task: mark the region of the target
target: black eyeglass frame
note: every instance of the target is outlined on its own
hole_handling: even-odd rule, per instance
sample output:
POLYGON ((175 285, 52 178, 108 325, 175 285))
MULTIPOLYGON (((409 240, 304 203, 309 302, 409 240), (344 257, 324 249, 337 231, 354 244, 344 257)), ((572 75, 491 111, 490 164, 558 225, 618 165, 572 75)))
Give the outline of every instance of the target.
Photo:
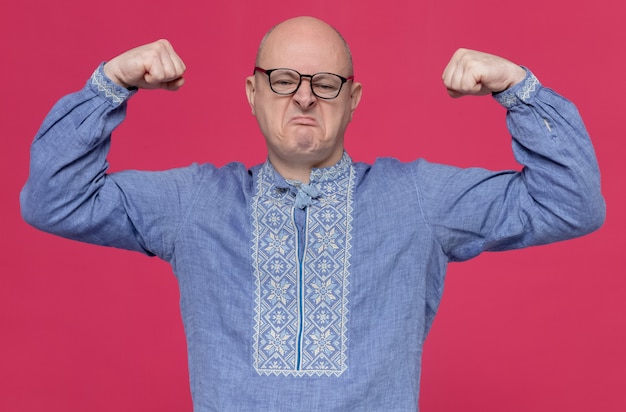
POLYGON ((302 74, 297 71, 293 69, 287 68, 263 69, 255 66, 253 74, 258 71, 267 75, 269 85, 271 90, 276 94, 286 96, 295 94, 298 90, 302 83, 302 78, 309 78, 310 82, 311 92, 318 98, 325 100, 330 100, 334 99, 338 97, 342 89, 344 84, 349 81, 354 81, 354 75, 347 77, 347 78, 334 73, 326 72, 322 72, 311 74, 302 74), (271 73, 278 70, 289 70, 294 72, 299 75, 299 81, 294 91, 288 93, 280 92, 276 91, 272 86, 270 78, 271 73), (341 81, 337 94, 333 97, 326 97, 320 96, 314 91, 313 86, 313 77, 317 75, 332 75, 338 77, 341 81))

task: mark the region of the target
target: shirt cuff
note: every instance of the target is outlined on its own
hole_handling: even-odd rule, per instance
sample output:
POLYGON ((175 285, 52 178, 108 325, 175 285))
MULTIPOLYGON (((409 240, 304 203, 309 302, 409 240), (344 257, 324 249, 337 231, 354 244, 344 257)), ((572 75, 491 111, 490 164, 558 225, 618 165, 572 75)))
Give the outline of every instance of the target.
POLYGON ((103 61, 93 73, 88 83, 92 87, 102 96, 111 102, 115 107, 126 101, 137 92, 137 88, 127 89, 115 83, 105 75, 103 68, 105 63, 103 61))
POLYGON ((509 109, 519 104, 528 104, 542 87, 542 85, 532 72, 525 67, 523 67, 526 71, 526 77, 522 81, 506 90, 498 93, 494 93, 493 96, 503 107, 509 109))

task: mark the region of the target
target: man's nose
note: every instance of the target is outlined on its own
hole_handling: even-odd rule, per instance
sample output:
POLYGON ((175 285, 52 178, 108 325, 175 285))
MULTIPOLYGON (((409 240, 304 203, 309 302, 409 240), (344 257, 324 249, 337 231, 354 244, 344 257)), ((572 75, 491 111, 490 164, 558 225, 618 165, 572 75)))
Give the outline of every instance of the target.
POLYGON ((309 108, 314 105, 318 98, 313 94, 311 84, 311 79, 303 77, 300 85, 298 89, 295 93, 293 98, 295 103, 304 109, 309 108))

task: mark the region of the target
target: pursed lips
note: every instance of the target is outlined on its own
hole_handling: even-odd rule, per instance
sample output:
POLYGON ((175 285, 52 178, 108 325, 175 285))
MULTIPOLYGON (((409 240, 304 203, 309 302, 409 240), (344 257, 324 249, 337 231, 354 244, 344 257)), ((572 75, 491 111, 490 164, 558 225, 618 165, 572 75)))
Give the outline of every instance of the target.
POLYGON ((312 117, 306 116, 296 116, 291 119, 290 122, 299 125, 313 126, 317 125, 317 121, 312 117))

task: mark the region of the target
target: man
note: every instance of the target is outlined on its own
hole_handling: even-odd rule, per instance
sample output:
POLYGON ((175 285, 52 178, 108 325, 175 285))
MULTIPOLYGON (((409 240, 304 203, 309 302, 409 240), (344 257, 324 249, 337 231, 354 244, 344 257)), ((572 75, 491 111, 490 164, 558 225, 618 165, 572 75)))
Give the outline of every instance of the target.
POLYGON ((409 163, 384 158, 371 165, 353 162, 344 150, 344 133, 361 98, 362 85, 354 80, 349 49, 340 35, 325 23, 307 16, 282 22, 267 34, 259 49, 254 74, 246 79, 247 98, 267 143, 268 161, 249 170, 236 162, 220 169, 208 164, 160 172, 124 172, 106 175, 106 158, 112 130, 123 120, 128 98, 138 89, 162 88, 174 90, 183 85, 185 66, 167 41, 160 41, 125 52, 97 69, 84 89, 61 100, 51 111, 33 143, 31 173, 21 195, 23 218, 38 228, 74 239, 138 251, 170 261, 178 280, 188 348, 191 387, 195 411, 415 411, 418 407, 422 346, 439 304, 447 262, 466 260, 486 250, 502 250, 552 242, 585 234, 601 226, 605 215, 598 170, 590 140, 573 105, 540 84, 530 71, 502 58, 470 50, 458 50, 444 71, 443 80, 451 96, 493 94, 508 110, 508 124, 514 139, 514 152, 524 167, 523 172, 462 169, 419 160, 409 163))

